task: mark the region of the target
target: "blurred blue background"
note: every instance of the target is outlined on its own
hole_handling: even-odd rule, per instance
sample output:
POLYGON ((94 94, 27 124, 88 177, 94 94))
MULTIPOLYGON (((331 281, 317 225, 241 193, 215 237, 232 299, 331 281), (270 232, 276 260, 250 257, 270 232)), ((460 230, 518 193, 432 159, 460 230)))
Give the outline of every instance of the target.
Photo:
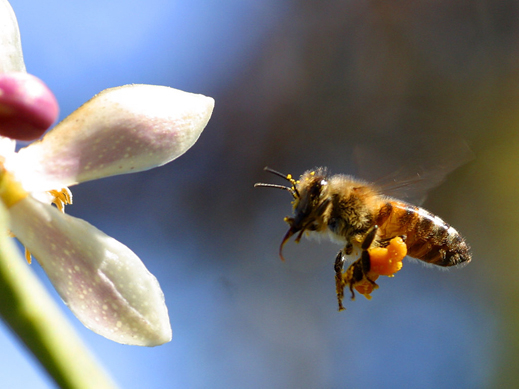
MULTIPOLYGON (((118 345, 85 329, 55 297, 85 342, 122 388, 478 388, 519 386, 519 302, 517 245, 519 208, 519 5, 514 1, 439 2, 315 1, 186 0, 64 1, 11 0, 19 22, 27 69, 48 83, 60 102, 61 119, 102 89, 129 83, 161 84, 214 97, 217 104, 212 118, 197 144, 176 162, 151 171, 101 180, 73 187, 74 205, 67 207, 68 213, 85 219, 134 250, 162 285, 171 317, 173 341, 153 349, 118 345), (444 272, 407 262, 395 278, 382 278, 372 300, 346 301, 346 312, 337 312, 332 265, 338 246, 328 242, 305 241, 286 244, 284 264, 278 259, 278 246, 287 228, 282 218, 291 212, 289 193, 252 188, 254 183, 276 181, 261 170, 265 165, 296 175, 314 166, 328 166, 334 173, 355 173, 352 155, 360 146, 380 176, 403 165, 409 159, 442 159, 442 150, 459 138, 467 140, 477 158, 451 174, 445 183, 431 192, 424 207, 444 218, 464 234, 473 247, 473 262, 464 269, 444 272)), ((0 381, 5 388, 53 388, 52 381, 5 326, 0 327, 0 381)), ((47 280, 37 263, 31 267, 47 280)))

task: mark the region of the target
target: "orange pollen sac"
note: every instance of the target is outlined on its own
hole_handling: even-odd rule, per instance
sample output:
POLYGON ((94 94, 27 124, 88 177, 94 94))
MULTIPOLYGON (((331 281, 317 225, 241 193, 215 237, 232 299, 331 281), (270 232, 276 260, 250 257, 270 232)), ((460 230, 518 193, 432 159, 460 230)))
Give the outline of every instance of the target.
POLYGON ((368 249, 370 256, 370 270, 366 276, 359 282, 354 285, 355 289, 369 299, 372 297, 370 295, 378 286, 374 283, 380 275, 388 276, 392 276, 402 268, 402 260, 407 254, 407 246, 401 237, 395 237, 390 241, 388 246, 384 248, 378 247, 368 249))
MULTIPOLYGON (((368 300, 371 299, 370 293, 371 294, 372 293, 374 289, 378 288, 378 285, 374 284, 369 281, 368 281, 365 276, 361 281, 355 284, 354 287, 359 293, 365 296, 368 300)), ((368 276, 371 281, 376 281, 376 280, 379 276, 373 273, 373 274, 369 271, 368 276)))
POLYGON ((377 248, 368 249, 371 263, 370 273, 374 273, 379 275, 392 276, 402 268, 402 260, 407 254, 407 247, 402 238, 400 237, 396 237, 391 240, 386 248, 377 247, 377 248))

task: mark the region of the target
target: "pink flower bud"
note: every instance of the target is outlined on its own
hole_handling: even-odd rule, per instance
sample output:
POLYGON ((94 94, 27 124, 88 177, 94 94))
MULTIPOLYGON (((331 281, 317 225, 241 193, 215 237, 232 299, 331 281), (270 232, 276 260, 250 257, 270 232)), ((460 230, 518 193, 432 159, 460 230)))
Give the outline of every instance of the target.
POLYGON ((14 139, 27 141, 36 139, 41 137, 46 130, 55 122, 58 116, 59 110, 58 104, 56 98, 46 85, 38 78, 30 74, 19 72, 8 73, 0 74, 0 135, 14 139))

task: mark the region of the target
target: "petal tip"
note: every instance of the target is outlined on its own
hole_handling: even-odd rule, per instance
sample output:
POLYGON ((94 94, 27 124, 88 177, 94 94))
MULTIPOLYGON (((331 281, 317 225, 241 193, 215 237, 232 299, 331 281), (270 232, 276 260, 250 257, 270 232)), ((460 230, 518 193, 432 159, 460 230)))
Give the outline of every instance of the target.
POLYGON ((0 73, 16 71, 25 72, 26 70, 21 46, 21 42, 18 24, 16 16, 9 2, 5 0, 0 0, 0 26, 3 26, 0 30, 0 73))

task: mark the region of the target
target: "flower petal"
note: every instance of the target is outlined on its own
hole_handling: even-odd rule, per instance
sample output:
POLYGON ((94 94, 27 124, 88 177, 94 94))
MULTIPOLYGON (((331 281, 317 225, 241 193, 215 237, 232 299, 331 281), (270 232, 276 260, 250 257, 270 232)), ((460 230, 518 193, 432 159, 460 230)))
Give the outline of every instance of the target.
POLYGON ((210 118, 214 105, 214 99, 202 95, 192 94, 164 86, 142 85, 129 85, 105 90, 86 103, 45 135, 43 139, 19 151, 15 174, 28 191, 45 190, 59 188, 77 183, 113 175, 145 170, 167 163, 181 155, 195 143, 210 118))
POLYGON ((25 67, 21 45, 20 35, 17 20, 14 12, 11 6, 7 0, 0 0, 0 73, 11 72, 25 72, 25 67))
POLYGON ((0 157, 3 157, 8 159, 12 155, 14 154, 16 146, 16 140, 12 139, 6 137, 0 136, 0 157))
POLYGON ((11 218, 11 230, 34 256, 45 270, 49 278, 67 305, 84 325, 100 335, 120 343, 145 346, 156 346, 171 340, 171 328, 163 294, 158 282, 139 259, 129 248, 82 220, 62 213, 52 206, 41 203, 29 196, 17 203, 9 209, 11 218))
POLYGON ((59 110, 56 98, 43 81, 36 77, 24 72, 12 72, 0 74, 0 135, 9 137, 15 139, 28 141, 40 138, 43 134, 57 119, 59 110))

